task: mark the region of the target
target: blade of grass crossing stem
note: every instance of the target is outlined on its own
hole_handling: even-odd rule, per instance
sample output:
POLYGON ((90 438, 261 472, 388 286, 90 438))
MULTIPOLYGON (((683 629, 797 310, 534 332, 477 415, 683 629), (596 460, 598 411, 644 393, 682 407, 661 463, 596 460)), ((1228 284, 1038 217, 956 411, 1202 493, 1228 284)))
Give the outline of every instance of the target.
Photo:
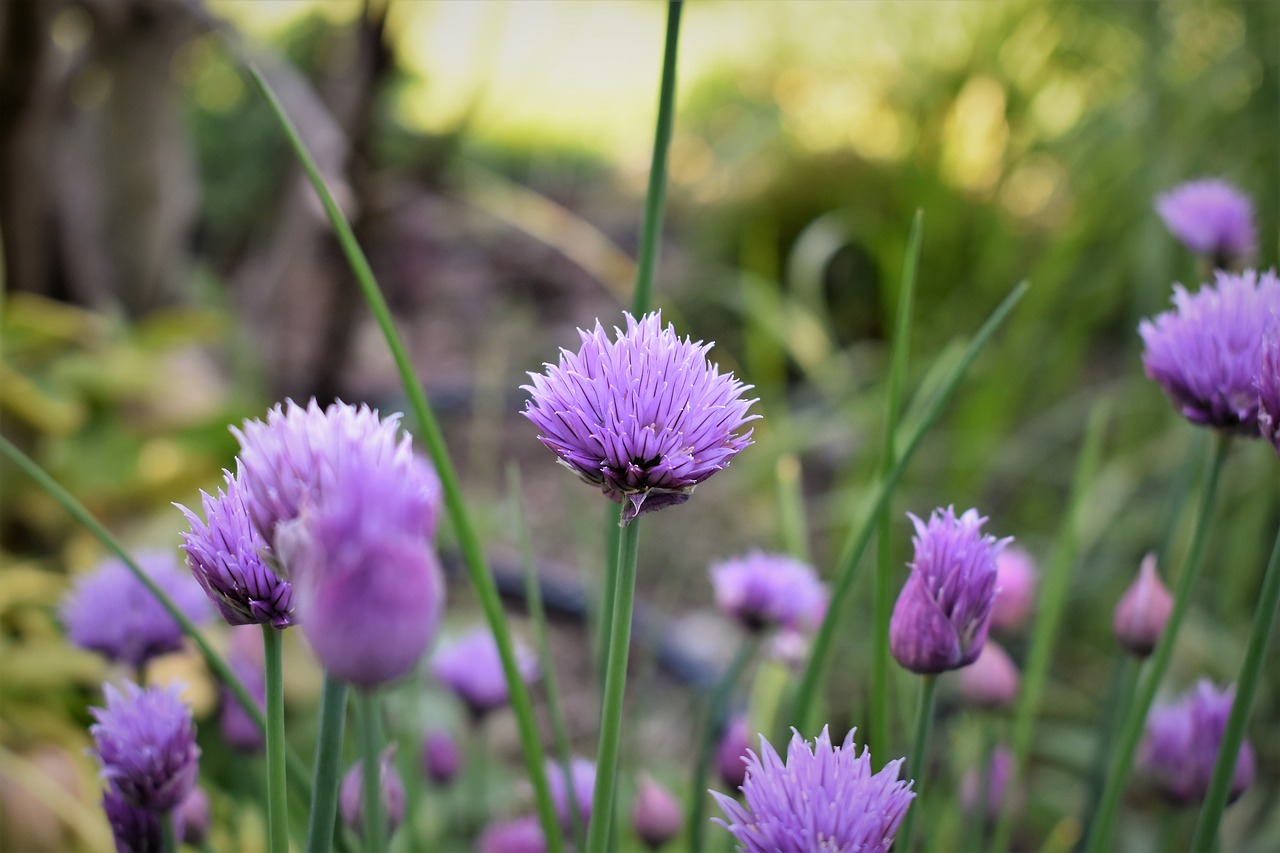
POLYGON ((322 689, 314 767, 313 792, 309 811, 306 851, 327 851, 333 848, 341 770, 342 750, 348 692, 347 684, 326 672, 322 689))
MULTIPOLYGON (((74 519, 100 542, 109 551, 118 557, 179 625, 184 634, 192 639, 207 666, 227 688, 261 731, 266 731, 266 719, 263 711, 222 657, 209 645, 193 622, 145 572, 117 539, 69 492, 6 438, 0 435, 0 451, 42 488, 74 519)), ((294 752, 287 751, 287 768, 289 776, 299 791, 310 797, 311 786, 309 772, 294 752)))
MULTIPOLYGON (((1104 401, 1094 406, 1089 418, 1075 468, 1071 490, 1062 525, 1057 534, 1042 582, 1036 613, 1035 625, 1023 674, 1020 699, 1015 714, 1012 737, 1013 763, 1011 779, 1019 779, 1026 764, 1036 716, 1046 682, 1053 649, 1067 600, 1072 571, 1077 561, 1080 544, 1080 529, 1087 497, 1099 470, 1104 436, 1109 416, 1109 405, 1104 401)), ((1006 850, 1012 830, 1012 810, 1000 809, 992 850, 1006 850)), ((1006 792, 1013 785, 1005 785, 1006 792)))
POLYGON ((860 561, 876 528, 875 523, 890 494, 929 430, 938 418, 981 350, 1027 291, 1029 285, 1024 281, 1015 287, 995 310, 969 344, 960 360, 937 393, 928 403, 915 429, 903 444, 901 452, 886 476, 879 481, 870 507, 865 517, 855 528, 838 562, 827 613, 814 638, 811 654, 797 691, 793 706, 792 719, 803 731, 810 731, 813 721, 809 719, 837 625, 837 618, 852 587, 860 561))
POLYGON ((444 502, 458 542, 466 571, 496 642, 516 719, 526 767, 534 790, 536 804, 549 851, 557 853, 563 849, 563 842, 543 767, 544 758, 536 726, 529 690, 519 673, 511 637, 494 580, 483 555, 479 539, 466 508, 457 474, 449 457, 442 432, 411 363, 387 305, 366 258, 342 212, 334 200, 309 151, 267 81, 256 67, 247 68, 271 109, 319 197, 354 276, 390 350, 427 449, 441 481, 444 502))
MULTIPOLYGON (((558 758, 565 780, 572 780, 571 751, 567 728, 561 704, 539 578, 525 514, 519 467, 513 462, 507 468, 508 490, 511 496, 513 524, 520 549, 527 608, 533 626, 549 714, 558 758)), ((565 791, 576 847, 582 848, 585 828, 582 821, 574 784, 565 784, 565 791)))
POLYGON ((1231 437, 1220 433, 1215 436, 1206 474, 1202 481, 1202 490, 1187 555, 1177 579, 1174 595, 1174 606, 1141 682, 1134 702, 1127 713, 1111 762, 1098 814, 1086 844, 1086 850, 1097 853, 1110 847, 1123 795, 1148 713, 1171 659, 1180 626, 1190 605, 1191 595, 1198 577, 1209 525, 1212 519, 1221 472, 1230 447, 1231 437))
MULTIPOLYGON (((892 604, 892 514, 891 491, 886 497, 878 520, 877 557, 874 591, 873 656, 870 725, 870 750, 874 760, 884 763, 889 752, 890 735, 889 692, 889 650, 888 635, 892 604)), ((895 457, 895 433, 898 427, 902 387, 904 383, 909 353, 910 334, 923 224, 923 211, 917 210, 913 221, 904 262, 897 307, 893 348, 887 384, 884 438, 880 472, 881 480, 888 475, 895 457)))
POLYGON ((1191 848, 1196 853, 1216 847, 1222 814, 1227 802, 1247 724, 1257 690, 1258 683, 1280 602, 1280 534, 1278 534, 1266 571, 1237 685, 1237 690, 1218 753, 1211 782, 1196 828, 1191 848))

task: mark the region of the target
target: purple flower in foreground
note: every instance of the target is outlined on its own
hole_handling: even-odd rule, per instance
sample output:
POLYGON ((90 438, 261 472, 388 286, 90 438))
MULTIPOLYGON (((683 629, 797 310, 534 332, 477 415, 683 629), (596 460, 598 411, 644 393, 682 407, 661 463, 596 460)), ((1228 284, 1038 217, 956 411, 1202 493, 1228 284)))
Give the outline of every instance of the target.
MULTIPOLYGON (((443 647, 435 654, 432 664, 432 671, 436 679, 453 691, 467 706, 474 718, 481 719, 488 713, 507 704, 509 695, 496 641, 487 627, 478 626, 443 647)), ((515 642, 515 656, 520 674, 527 684, 538 677, 538 662, 534 653, 520 643, 515 642)))
POLYGON ((107 820, 111 828, 114 842, 117 853, 159 853, 164 849, 162 830, 159 813, 129 804, 113 787, 104 791, 102 803, 107 820))
MULTIPOLYGON (((406 808, 406 789, 392 761, 395 748, 393 744, 384 750, 379 763, 381 795, 384 816, 388 824, 388 834, 393 833, 403 820, 406 808)), ((363 838, 363 760, 359 760, 349 769, 342 782, 339 797, 343 821, 359 836, 363 838)))
POLYGON ((952 507, 932 512, 927 524, 914 515, 909 515, 916 529, 911 573, 895 605, 890 624, 890 650, 902 667, 921 674, 935 674, 969 665, 979 656, 986 639, 996 591, 996 556, 1012 539, 999 540, 980 532, 986 520, 972 508, 957 518, 952 507))
POLYGON ((193 575, 228 624, 237 625, 267 623, 281 629, 293 624, 293 593, 291 585, 279 577, 266 561, 268 545, 249 517, 238 478, 228 473, 226 477, 226 491, 219 490, 216 498, 202 491, 202 503, 207 523, 185 506, 177 505, 190 523, 191 531, 183 534, 187 563, 193 575))
POLYGON ((200 750, 195 741, 195 730, 190 709, 179 697, 177 687, 144 689, 127 682, 123 694, 110 684, 104 686, 107 708, 90 708, 97 723, 89 728, 95 742, 94 752, 102 766, 102 776, 132 805, 158 812, 166 812, 181 803, 195 787, 200 750))
POLYGON ((1258 410, 1259 402, 1255 379, 1263 362, 1263 340, 1277 328, 1276 310, 1280 309, 1280 281, 1272 271, 1259 274, 1251 270, 1235 275, 1218 271, 1214 285, 1205 285, 1193 295, 1179 285, 1174 285, 1174 308, 1138 325, 1144 343, 1143 364, 1147 376, 1160 384, 1179 412, 1193 423, 1251 437, 1259 436, 1258 410))
POLYGON ((545 853, 546 849, 545 839, 539 820, 532 815, 518 819, 491 823, 482 833, 477 844, 478 853, 545 853))
POLYGON ((731 797, 712 791, 727 819, 714 819, 734 836, 745 853, 806 853, 817 850, 886 853, 893 842, 895 833, 915 795, 898 777, 903 759, 888 762, 878 773, 873 774, 868 750, 858 755, 851 730, 840 747, 833 747, 825 726, 813 749, 794 729, 785 764, 768 742, 761 736, 761 755, 751 754, 742 791, 746 801, 745 807, 731 797))
POLYGON ((746 413, 754 401, 742 398, 749 387, 706 360, 711 345, 679 338, 671 324, 663 329, 659 312, 637 319, 626 313, 627 331, 617 330, 613 342, 599 321, 591 332, 579 330, 583 345, 576 354, 562 349, 558 365, 547 365, 545 374, 529 374, 533 384, 522 386, 531 396, 524 413, 540 430, 539 440, 560 457, 560 462, 623 506, 623 524, 642 514, 686 502, 696 485, 725 467, 750 441, 751 431, 742 428, 758 416, 746 413))
POLYGON ((1194 252, 1222 260, 1251 254, 1256 246, 1253 205, 1247 196, 1226 182, 1212 179, 1202 179, 1185 183, 1156 197, 1156 210, 1170 232, 1194 252))
MULTIPOLYGON (((1224 732, 1234 699, 1234 687, 1219 690, 1206 680, 1201 680, 1195 687, 1171 703, 1158 706, 1151 711, 1139 755, 1139 763, 1147 775, 1156 781, 1170 801, 1176 806, 1189 806, 1202 802, 1207 793, 1224 732)), ((1233 802, 1252 784, 1255 768, 1253 750, 1246 740, 1241 746, 1229 795, 1233 802)))
POLYGON ((823 616, 828 598, 826 589, 811 566, 785 555, 767 554, 757 551, 743 557, 723 561, 712 565, 710 572, 717 605, 724 613, 739 620, 749 631, 756 632, 775 625, 795 629, 813 629, 823 616))
POLYGON ((580 757, 575 757, 570 760, 568 779, 559 761, 548 760, 545 768, 549 790, 556 812, 562 827, 568 830, 573 826, 573 815, 569 796, 570 784, 582 827, 587 827, 590 821, 596 774, 596 763, 580 757))
MULTIPOLYGON (((122 561, 113 558, 104 561, 93 571, 79 578, 61 604, 60 615, 72 643, 102 654, 112 661, 138 667, 154 657, 182 648, 183 631, 179 624, 122 561)), ((136 561, 152 581, 173 600, 180 610, 194 622, 201 622, 211 614, 202 590, 169 551, 140 551, 134 555, 136 561)))
POLYGON ((1261 435, 1275 447, 1277 453, 1280 454, 1280 335, 1274 331, 1264 338, 1259 372, 1255 379, 1255 386, 1258 396, 1258 421, 1261 435))

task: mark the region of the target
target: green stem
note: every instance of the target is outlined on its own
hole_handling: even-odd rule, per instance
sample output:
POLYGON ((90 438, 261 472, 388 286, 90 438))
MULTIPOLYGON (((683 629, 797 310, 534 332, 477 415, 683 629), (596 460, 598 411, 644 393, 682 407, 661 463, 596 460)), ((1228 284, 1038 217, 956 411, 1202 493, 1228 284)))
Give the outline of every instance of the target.
POLYGON ((563 851, 563 841, 545 776, 543 752, 537 729, 529 689, 522 678, 514 655, 514 646, 494 579, 487 565, 477 532, 471 521, 443 434, 394 324, 393 317, 350 226, 334 200, 311 155, 269 84, 257 68, 250 65, 248 70, 279 123, 322 203, 356 280, 389 348, 428 452, 440 479, 445 504, 470 581, 498 647, 512 707, 516 719, 527 772, 532 786, 549 853, 563 851))
MULTIPOLYGON (((891 617, 893 568, 892 551, 892 520, 889 494, 879 515, 877 541, 877 559, 874 590, 872 676, 870 707, 870 749, 873 761, 886 762, 889 750, 890 737, 889 690, 889 625, 891 617)), ((908 361, 910 333, 923 223, 923 210, 917 210, 913 222, 904 263, 898 303, 886 399, 884 438, 879 476, 883 480, 891 472, 895 455, 895 434, 898 427, 901 396, 908 361)))
POLYGON ((705 811, 707 796, 707 779, 718 726, 725 719, 728 702, 733 693, 734 688, 752 657, 757 646, 756 638, 752 637, 744 640, 734 658, 715 687, 704 725, 688 797, 688 849, 697 853, 704 849, 705 811))
POLYGON ((379 704, 374 690, 357 690, 356 697, 362 757, 361 771, 362 775, 361 789, 362 811, 360 824, 363 848, 371 853, 382 853, 387 847, 386 837, 387 825, 382 803, 380 771, 382 740, 380 733, 379 704))
POLYGON ((617 565, 620 543, 623 507, 609 502, 605 507, 604 519, 605 527, 605 556, 597 617, 596 677, 603 703, 603 694, 608 655, 608 643, 611 632, 613 603, 616 581, 615 569, 617 565))
MULTIPOLYGON (((16 465, 53 498, 66 512, 92 535, 109 551, 118 557, 178 624, 184 634, 193 641, 205 663, 219 681, 224 684, 260 730, 265 732, 265 717, 257 702, 221 656, 210 646, 190 619, 138 564, 116 537, 112 534, 69 492, 6 438, 0 435, 0 452, 16 465)), ((289 777, 304 795, 310 796, 310 776, 305 766, 293 751, 289 749, 287 756, 289 777)))
POLYGON ((288 853, 288 818, 285 767, 285 742, 282 653, 282 632, 268 624, 263 624, 266 695, 266 746, 268 789, 268 825, 269 849, 274 853, 288 853))
POLYGON ((587 851, 602 851, 608 849, 609 826, 615 787, 627 667, 629 655, 638 549, 639 519, 635 519, 621 531, 617 577, 605 680, 605 691, 602 711, 596 775, 586 846, 587 851))
POLYGON ((918 448, 981 350, 1020 299, 1025 295, 1029 285, 1025 281, 1014 288, 988 319, 970 343, 960 360, 927 405, 913 433, 909 436, 889 473, 877 485, 869 512, 855 530, 837 565, 827 613, 814 638, 812 651, 794 700, 792 718, 803 732, 813 727, 809 718, 844 605, 853 585, 861 559, 876 529, 875 521, 886 505, 893 490, 918 448))
POLYGON ((638 318, 651 309, 653 285, 664 209, 668 150, 671 138, 674 115, 676 72, 680 23, 683 0, 671 0, 668 5, 662 72, 655 136, 637 264, 637 277, 632 310, 638 318))
POLYGON ((162 840, 162 849, 167 853, 177 853, 178 847, 175 830, 174 810, 170 810, 159 814, 159 820, 161 828, 162 840))
POLYGON ((1280 602, 1280 534, 1278 534, 1266 571, 1236 688, 1236 694, 1218 752, 1211 782, 1196 828, 1191 848, 1194 853, 1211 850, 1216 844, 1222 814, 1227 802, 1247 724, 1252 708, 1280 602))
POLYGON ((322 690, 314 764, 315 771, 307 833, 307 850, 313 853, 332 850, 336 823, 338 795, 341 776, 341 759, 348 691, 346 683, 325 672, 322 690))
POLYGON ((1198 577, 1209 525, 1212 518, 1221 471, 1230 446, 1230 436, 1217 434, 1211 455, 1186 560, 1178 577, 1174 605, 1138 691, 1137 697, 1126 716, 1117 748, 1113 755, 1098 815, 1086 844, 1086 850, 1096 853, 1109 849, 1125 787, 1131 771, 1134 757, 1148 713, 1171 659, 1179 629, 1189 607, 1192 592, 1198 577))
POLYGON ((1122 720, 1133 700, 1141 670, 1135 657, 1125 650, 1120 650, 1120 658, 1099 724, 1086 797, 1085 821, 1081 842, 1088 835, 1096 816, 1108 767, 1107 759, 1111 752, 1118 724, 1122 720))
POLYGON ((982 843, 988 821, 989 805, 991 790, 992 764, 995 746, 995 740, 992 733, 991 721, 986 718, 979 720, 979 734, 978 795, 971 813, 968 817, 968 832, 963 850, 975 851, 984 850, 982 843))
POLYGON ((923 778, 928 744, 933 722, 937 685, 937 677, 933 675, 923 675, 921 696, 916 724, 914 745, 910 763, 906 771, 915 781, 916 796, 905 816, 898 838, 898 849, 904 853, 910 853, 914 833, 915 817, 921 808, 922 790, 925 786, 921 784, 923 778))

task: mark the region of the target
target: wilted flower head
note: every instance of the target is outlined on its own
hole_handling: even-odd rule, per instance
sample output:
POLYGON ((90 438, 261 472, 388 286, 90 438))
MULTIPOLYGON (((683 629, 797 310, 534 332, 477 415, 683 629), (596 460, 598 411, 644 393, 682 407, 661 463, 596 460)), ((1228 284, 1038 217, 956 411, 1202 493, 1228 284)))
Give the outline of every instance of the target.
POLYGON ((909 515, 917 531, 913 541, 915 551, 910 575, 896 603, 890 623, 890 652, 905 669, 922 674, 935 674, 971 664, 980 653, 987 636, 996 587, 996 557, 1012 539, 999 540, 980 532, 986 520, 972 508, 957 518, 952 507, 933 511, 927 524, 914 515, 909 515))
POLYGON ((1217 271, 1215 282, 1190 295, 1181 285, 1174 285, 1174 308, 1138 325, 1144 343, 1143 364, 1148 377, 1159 383, 1181 414, 1193 423, 1252 437, 1258 437, 1258 393, 1254 383, 1262 363, 1264 339, 1277 328, 1276 310, 1280 308, 1280 281, 1271 270, 1260 275, 1250 269, 1238 275, 1217 271))
POLYGON ((1276 448, 1277 453, 1280 453, 1280 334, 1273 332, 1264 338, 1259 372, 1255 380, 1255 387, 1259 398, 1258 421, 1261 435, 1276 448))
MULTIPOLYGON (((444 646, 435 654, 432 664, 434 677, 449 688, 467 705, 474 717, 480 718, 489 712, 508 703, 508 689, 496 641, 487 626, 478 626, 444 646)), ((515 657, 521 676, 527 684, 538 677, 537 657, 523 644, 515 642, 515 657)))
POLYGON ((646 774, 641 774, 632 812, 632 824, 638 837, 651 849, 658 849, 681 832, 684 821, 682 806, 673 794, 646 774))
POLYGON ((227 623, 233 625, 265 623, 284 629, 293 623, 293 593, 291 585, 279 577, 266 561, 269 545, 250 520, 238 479, 229 472, 226 476, 226 491, 219 490, 216 497, 202 492, 202 503, 207 523, 185 506, 178 505, 190 524, 191 531, 183 534, 187 563, 193 575, 227 623))
MULTIPOLYGON (((406 808, 406 790, 392 760, 396 746, 390 745, 383 751, 379 764, 381 795, 383 815, 387 822, 388 835, 393 833, 403 820, 406 808)), ((363 760, 358 760, 347 772, 340 787, 339 800, 342 819, 357 835, 363 838, 363 760)))
POLYGON ((810 565, 785 555, 764 553, 757 551, 742 557, 727 560, 711 565, 710 572, 717 605, 725 614, 735 618, 753 632, 776 626, 807 630, 815 628, 825 612, 828 596, 826 588, 810 565))
POLYGON ((1138 576, 1127 589, 1116 605, 1113 614, 1113 632, 1120 644, 1132 653, 1140 657, 1145 657, 1151 654, 1157 644, 1174 606, 1173 596, 1161 580, 1157 569, 1156 554, 1150 553, 1143 558, 1138 576))
MULTIPOLYGON (((265 712, 266 687, 264 653, 260 631, 253 627, 243 626, 232 630, 230 647, 227 656, 228 665, 257 704, 259 710, 265 712)), ((266 744, 263 730, 230 690, 224 686, 221 692, 222 696, 219 717, 219 730, 224 740, 235 749, 247 752, 259 752, 266 744)))
POLYGON ((157 812, 131 805, 115 788, 109 787, 104 791, 102 803, 106 817, 111 829, 117 853, 161 853, 164 848, 160 816, 157 812))
POLYGON ((745 807, 729 796, 712 791, 727 819, 715 821, 732 833, 745 853, 806 853, 817 850, 886 853, 894 841, 894 836, 915 794, 898 777, 903 759, 891 761, 873 775, 868 750, 858 755, 851 730, 840 747, 833 747, 825 726, 813 749, 794 729, 785 764, 767 741, 761 736, 761 755, 751 754, 742 791, 746 801, 745 807))
POLYGON ((956 671, 960 695, 965 703, 975 707, 996 710, 1010 707, 1017 698, 1020 682, 1019 671, 1004 649, 996 641, 988 639, 974 662, 956 671))
POLYGON ((997 590, 991 616, 991 629, 998 631, 1013 631, 1025 624, 1035 605, 1037 578, 1035 562, 1029 553, 1021 548, 1014 546, 1003 550, 996 556, 997 580, 997 590))
POLYGON ((533 385, 522 386, 531 396, 524 413, 541 430, 540 441, 560 457, 560 462, 623 506, 623 524, 642 514, 685 502, 696 485, 723 468, 750 442, 751 430, 741 431, 747 422, 759 416, 746 413, 753 402, 741 396, 750 388, 706 360, 711 345, 679 338, 671 324, 662 329, 660 312, 637 319, 626 313, 626 331, 617 330, 613 342, 599 321, 593 331, 579 331, 583 345, 576 354, 562 349, 558 365, 547 365, 545 374, 530 374, 533 385))
MULTIPOLYGON (((1143 742, 1139 754, 1139 764, 1175 806, 1198 805, 1206 796, 1235 694, 1234 687, 1219 690, 1206 680, 1201 680, 1193 689, 1171 703, 1155 707, 1148 718, 1143 742)), ((1246 740, 1241 745, 1229 795, 1233 802, 1252 784, 1255 768, 1253 750, 1246 740)))
MULTIPOLYGON (((986 781, 987 797, 984 812, 986 819, 993 821, 998 819, 1002 807, 1015 809, 1018 805, 1017 798, 1011 795, 1009 804, 1004 802, 1006 790, 1014 759, 1012 751, 1006 745, 1000 745, 993 751, 986 771, 988 775, 986 781)), ((974 812, 981 800, 980 792, 984 781, 980 776, 978 767, 972 767, 965 771, 961 781, 960 796, 960 803, 964 812, 970 814, 974 812)))
POLYGON ((725 784, 733 788, 740 788, 745 780, 747 761, 750 755, 750 731, 746 715, 738 714, 731 718, 722 733, 716 749, 716 766, 718 774, 725 784))
POLYGON ((478 853, 546 853, 545 837, 539 820, 533 816, 526 816, 515 820, 494 822, 488 825, 482 833, 477 843, 478 853))
POLYGON ((567 778, 563 767, 558 761, 550 760, 546 762, 546 776, 551 797, 561 825, 567 830, 573 826, 573 815, 569 793, 571 787, 578 814, 583 827, 589 826, 596 775, 596 764, 584 758, 574 756, 570 761, 569 773, 567 778))
POLYGON ((196 783, 200 750, 195 741, 195 730, 190 709, 179 697, 177 687, 153 687, 145 690, 132 683, 126 683, 123 695, 111 683, 104 686, 107 708, 90 708, 97 723, 89 728, 95 742, 94 753, 102 766, 102 775, 129 804, 158 812, 166 812, 178 805, 190 794, 196 783))
POLYGON ((462 756, 457 742, 449 732, 441 729, 434 729, 427 732, 423 739, 420 756, 421 771, 436 784, 445 785, 451 782, 456 775, 462 763, 462 756))
POLYGON ((1248 197, 1226 182, 1212 179, 1203 179, 1185 183, 1156 197, 1156 210, 1168 229, 1193 252, 1211 256, 1216 259, 1245 256, 1253 252, 1256 244, 1253 207, 1248 197))
MULTIPOLYGON (((121 560, 113 558, 104 561, 93 571, 80 577, 61 603, 60 615, 70 640, 77 645, 100 653, 113 661, 137 667, 154 657, 178 650, 182 647, 183 630, 179 624, 121 560)), ((182 612, 195 622, 204 621, 211 613, 203 592, 170 551, 144 551, 134 554, 135 560, 153 582, 170 597, 182 612)))

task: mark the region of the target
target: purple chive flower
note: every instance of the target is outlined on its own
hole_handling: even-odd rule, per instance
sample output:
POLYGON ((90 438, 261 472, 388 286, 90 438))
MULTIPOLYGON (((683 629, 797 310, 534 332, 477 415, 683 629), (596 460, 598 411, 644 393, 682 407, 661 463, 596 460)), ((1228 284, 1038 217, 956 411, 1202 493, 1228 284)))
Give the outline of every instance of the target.
POLYGON ((196 786, 200 750, 195 741, 195 730, 190 709, 180 698, 176 687, 143 689, 132 683, 126 683, 123 694, 110 683, 104 686, 107 708, 90 708, 97 723, 89 728, 96 744, 94 752, 102 766, 102 775, 129 804, 156 812, 167 812, 182 802, 196 786))
POLYGON ((716 749, 716 766, 718 774, 725 784, 733 788, 740 788, 745 781, 747 762, 750 755, 750 732, 746 716, 740 714, 732 717, 722 733, 716 749))
MULTIPOLYGON (((379 764, 381 795, 384 816, 388 823, 388 834, 393 833, 403 820, 406 808, 406 790, 392 760, 395 749, 394 744, 383 751, 379 764)), ((339 797, 342 819, 357 835, 363 838, 363 760, 359 760, 349 769, 342 782, 339 797)))
MULTIPOLYGON (((266 689, 263 645, 260 631, 252 627, 233 628, 230 648, 227 657, 229 666, 256 702, 259 709, 265 713, 265 699, 266 689)), ((219 730, 224 740, 235 749, 245 752, 256 753, 265 747, 265 734, 250 714, 230 691, 223 686, 219 724, 219 730)))
POLYGON ((969 665, 978 657, 985 642, 996 591, 996 557, 1012 539, 998 540, 980 531, 987 519, 971 508, 957 519, 952 506, 932 512, 927 524, 914 515, 909 515, 917 531, 913 541, 915 551, 910 575, 896 603, 890 623, 890 650, 901 666, 919 674, 935 674, 969 665))
POLYGON ((563 768, 558 761, 548 760, 545 768, 549 790, 556 812, 562 827, 568 830, 573 826, 573 814, 570 807, 569 785, 572 785, 573 795, 582 827, 589 825, 592 808, 592 801, 596 777, 596 764, 582 757, 573 757, 570 761, 569 773, 567 778, 563 768))
POLYGON ((1235 275, 1218 271, 1214 285, 1206 285, 1194 294, 1175 284, 1173 299, 1175 309, 1139 323, 1139 333, 1144 343, 1143 363, 1147 376, 1160 384, 1179 412, 1193 423, 1251 437, 1259 436, 1259 401, 1255 380, 1263 361, 1263 340, 1277 328, 1276 312, 1280 307, 1280 281, 1272 271, 1258 274, 1251 270, 1235 275))
POLYGON ((491 823, 482 833, 477 844, 478 853, 545 853, 546 849, 545 839, 539 820, 532 815, 513 820, 491 823))
POLYGON ((632 823, 637 835, 649 849, 656 850, 678 835, 683 828, 684 818, 682 806, 673 794, 646 774, 641 774, 632 814, 632 823))
POLYGON ((103 794, 102 806, 111 829, 117 853, 160 853, 164 848, 160 815, 156 812, 130 804, 116 789, 109 787, 103 794))
MULTIPOLYGON (((79 578, 61 603, 60 616, 71 641, 79 646, 102 654, 112 661, 138 668, 154 657, 181 649, 183 634, 181 626, 122 561, 112 558, 104 561, 93 571, 79 578)), ((208 603, 199 587, 169 551, 140 551, 133 556, 140 567, 177 605, 194 623, 204 621, 210 614, 208 603)))
MULTIPOLYGON (((1173 702, 1153 708, 1147 721, 1145 736, 1139 752, 1139 763, 1147 775, 1158 784, 1167 798, 1177 807, 1200 804, 1206 796, 1224 732, 1234 699, 1234 686, 1219 690, 1206 680, 1201 680, 1196 686, 1173 702)), ((1246 740, 1241 746, 1229 795, 1232 802, 1252 784, 1255 770, 1253 749, 1246 740)))
POLYGON ((208 835, 211 819, 210 803, 207 795, 201 787, 196 787, 178 806, 174 813, 175 836, 184 843, 199 847, 203 844, 208 835))
POLYGON ((1263 342, 1260 369, 1255 379, 1255 386, 1258 396, 1258 421, 1261 435, 1275 447, 1280 455, 1280 334, 1273 332, 1265 337, 1263 342))
POLYGON ((1122 646, 1135 655, 1144 658, 1151 654, 1158 642, 1174 606, 1173 596, 1159 577, 1155 553, 1149 553, 1143 559, 1138 576, 1129 586, 1118 602, 1113 612, 1113 633, 1122 646))
POLYGON ((903 759, 891 761, 873 775, 868 750, 858 755, 851 730, 840 747, 833 747, 825 726, 813 749, 794 729, 785 763, 762 735, 760 755, 751 753, 742 790, 746 803, 745 807, 731 797, 712 791, 727 820, 714 819, 736 837, 744 853, 805 853, 816 850, 861 851, 865 853, 886 853, 915 794, 898 777, 903 759))
POLYGON ((1036 565, 1030 554, 1018 547, 1010 547, 1001 551, 996 557, 997 577, 997 592, 991 616, 991 629, 998 631, 1013 631, 1023 627, 1034 608, 1037 580, 1036 565))
MULTIPOLYGON (((354 457, 369 468, 388 471, 415 483, 421 491, 412 506, 404 507, 404 512, 425 537, 433 537, 440 503, 440 485, 433 468, 413 454, 410 438, 399 430, 399 413, 381 419, 378 411, 337 402, 322 409, 313 398, 305 409, 289 400, 269 411, 266 422, 248 420, 242 429, 231 428, 240 443, 238 475, 248 515, 269 545, 275 546, 278 526, 295 520, 305 506, 322 498, 321 476, 330 470, 337 461, 354 457)), ((328 481, 339 489, 344 484, 328 481)))
POLYGON ((524 413, 539 429, 539 440, 560 458, 560 462, 622 506, 624 525, 639 515, 686 502, 695 486, 729 464, 733 457, 750 444, 751 430, 742 428, 757 416, 746 413, 754 401, 742 397, 751 388, 707 361, 710 345, 679 338, 671 324, 663 329, 658 311, 637 319, 626 313, 626 332, 616 328, 613 342, 599 321, 591 332, 579 330, 583 345, 576 354, 562 349, 558 365, 547 365, 545 374, 530 374, 533 385, 521 386, 531 394, 524 413))
POLYGON ((813 630, 825 612, 828 596, 826 589, 811 566, 787 556, 756 551, 746 556, 717 563, 709 568, 717 605, 723 612, 741 622, 748 631, 757 632, 775 626, 803 630, 813 630))
POLYGON ((1226 182, 1209 178, 1185 183, 1156 197, 1156 210, 1168 229, 1193 252, 1219 259, 1251 255, 1256 245, 1253 205, 1247 196, 1226 182))
POLYGON ((226 491, 219 490, 216 498, 202 491, 202 503, 207 523, 185 506, 177 505, 190 523, 191 530, 183 535, 188 567, 224 620, 231 625, 266 623, 281 629, 293 624, 293 592, 290 584, 280 578, 267 562, 268 544, 249 518, 239 481, 234 475, 226 473, 226 491))
POLYGON ((462 764, 461 750, 453 736, 447 730, 435 729, 427 732, 423 739, 420 756, 420 763, 423 774, 439 785, 448 785, 455 777, 462 764))
MULTIPOLYGON (((435 655, 432 665, 433 676, 450 689, 466 704, 475 720, 483 719, 489 712, 508 704, 508 689, 496 641, 486 626, 477 626, 440 649, 435 655)), ((518 641, 515 645, 515 656, 521 676, 527 684, 538 677, 539 670, 536 655, 518 641)))
MULTIPOLYGON (((998 819, 1004 801, 1005 791, 1013 764, 1014 756, 1011 749, 1004 745, 999 745, 992 753, 990 762, 987 766, 987 801, 983 810, 985 818, 990 821, 998 819)), ((972 767, 964 773, 961 781, 960 796, 960 805, 965 814, 971 814, 978 809, 981 798, 980 792, 983 782, 979 775, 979 768, 972 767)), ((1007 806, 1016 809, 1018 804, 1012 796, 1007 806)))
POLYGON ((956 671, 960 696, 967 705, 979 708, 998 710, 1011 707, 1017 696, 1020 684, 1020 676, 1017 668, 1004 649, 996 641, 988 639, 974 662, 956 671))

